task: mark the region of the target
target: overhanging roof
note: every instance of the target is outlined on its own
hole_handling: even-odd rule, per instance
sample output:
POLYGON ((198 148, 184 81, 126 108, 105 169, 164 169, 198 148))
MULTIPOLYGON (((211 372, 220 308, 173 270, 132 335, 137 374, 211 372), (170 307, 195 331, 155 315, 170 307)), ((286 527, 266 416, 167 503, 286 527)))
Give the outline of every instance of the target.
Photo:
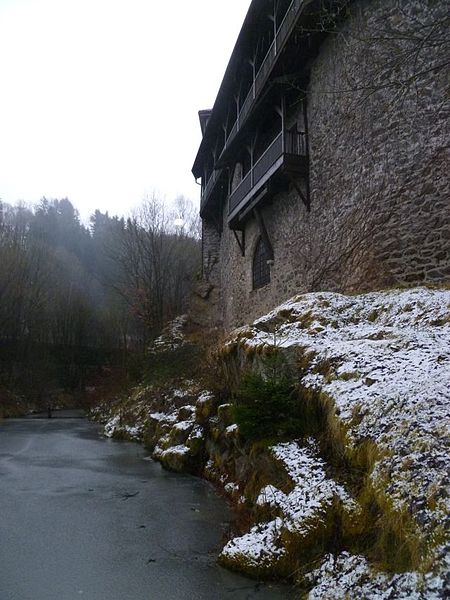
POLYGON ((221 125, 224 111, 227 109, 227 103, 229 98, 235 91, 235 77, 242 65, 241 61, 247 58, 249 54, 248 49, 253 47, 253 38, 257 32, 257 25, 265 15, 264 9, 265 5, 269 8, 271 4, 271 0, 253 0, 250 5, 239 34, 229 61, 210 116, 192 169, 195 179, 203 175, 202 167, 205 154, 209 147, 209 142, 214 140, 216 136, 217 127, 221 125))
MULTIPOLYGON (((206 155, 217 139, 217 128, 222 126, 226 119, 229 99, 235 95, 240 72, 244 63, 252 53, 258 38, 262 23, 268 16, 273 8, 273 0, 252 0, 229 61, 212 110, 204 130, 204 134, 191 171, 196 179, 203 176, 203 167, 206 155)), ((340 15, 344 14, 344 9, 352 0, 328 0, 328 4, 323 5, 323 0, 299 0, 301 13, 299 20, 308 26, 308 21, 317 9, 330 10, 335 19, 340 15)), ((317 34, 320 38, 328 33, 319 29, 317 34)), ((306 65, 307 56, 305 53, 304 57, 306 65)))

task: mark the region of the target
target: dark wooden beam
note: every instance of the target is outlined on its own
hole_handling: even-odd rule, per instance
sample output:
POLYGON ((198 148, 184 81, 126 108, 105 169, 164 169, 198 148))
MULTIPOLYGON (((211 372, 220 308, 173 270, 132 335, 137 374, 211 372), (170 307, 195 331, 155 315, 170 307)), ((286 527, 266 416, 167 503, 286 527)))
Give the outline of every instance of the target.
POLYGON ((267 183, 248 204, 246 208, 242 209, 238 216, 239 222, 244 222, 248 214, 253 211, 254 207, 260 203, 262 199, 266 199, 269 193, 269 186, 267 183))
POLYGON ((233 229, 233 233, 241 251, 241 255, 245 257, 245 227, 241 232, 241 237, 240 239, 238 234, 236 230, 233 229))
POLYGON ((289 179, 294 188, 297 192, 305 205, 309 213, 310 209, 310 203, 309 182, 309 178, 307 177, 305 181, 306 181, 306 195, 303 191, 295 178, 288 174, 289 179))
POLYGON ((256 207, 253 209, 253 213, 258 225, 260 232, 262 238, 267 249, 270 260, 274 260, 274 254, 273 247, 270 240, 263 218, 262 213, 256 207))

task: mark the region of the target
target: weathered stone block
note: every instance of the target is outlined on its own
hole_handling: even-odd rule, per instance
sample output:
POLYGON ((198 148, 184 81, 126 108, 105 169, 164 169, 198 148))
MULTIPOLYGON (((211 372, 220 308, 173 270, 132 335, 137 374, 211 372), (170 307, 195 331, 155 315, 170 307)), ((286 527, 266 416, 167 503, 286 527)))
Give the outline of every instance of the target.
POLYGON ((195 407, 195 419, 198 423, 202 423, 208 419, 216 413, 217 402, 215 398, 212 394, 206 392, 201 394, 197 400, 195 407))

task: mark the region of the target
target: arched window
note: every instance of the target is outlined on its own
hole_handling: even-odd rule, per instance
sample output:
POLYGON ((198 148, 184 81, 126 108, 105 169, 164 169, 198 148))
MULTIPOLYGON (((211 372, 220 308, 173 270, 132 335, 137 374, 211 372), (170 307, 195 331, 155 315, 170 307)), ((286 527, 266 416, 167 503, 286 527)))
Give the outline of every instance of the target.
POLYGON ((256 246, 253 259, 253 289, 260 288, 270 283, 270 267, 268 263, 271 257, 265 244, 262 238, 260 238, 256 246))

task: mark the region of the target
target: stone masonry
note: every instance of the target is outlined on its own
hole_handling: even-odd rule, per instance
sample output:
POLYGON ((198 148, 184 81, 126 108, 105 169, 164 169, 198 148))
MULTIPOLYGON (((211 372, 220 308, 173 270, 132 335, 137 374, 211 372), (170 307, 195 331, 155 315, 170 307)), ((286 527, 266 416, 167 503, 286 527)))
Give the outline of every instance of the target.
POLYGON ((252 260, 259 233, 256 221, 250 220, 246 227, 246 252, 243 256, 227 223, 224 209, 222 232, 212 223, 204 220, 203 255, 203 274, 220 292, 216 316, 227 329, 248 322, 296 293, 321 290, 356 292, 391 286, 442 283, 450 281, 450 217, 448 92, 445 69, 441 68, 449 33, 444 22, 446 2, 427 0, 365 0, 351 3, 349 16, 323 43, 311 67, 307 96, 309 137, 311 207, 309 212, 294 187, 276 197, 262 211, 275 256, 270 284, 252 291, 252 260), (415 32, 418 28, 427 34, 420 43, 415 32))

